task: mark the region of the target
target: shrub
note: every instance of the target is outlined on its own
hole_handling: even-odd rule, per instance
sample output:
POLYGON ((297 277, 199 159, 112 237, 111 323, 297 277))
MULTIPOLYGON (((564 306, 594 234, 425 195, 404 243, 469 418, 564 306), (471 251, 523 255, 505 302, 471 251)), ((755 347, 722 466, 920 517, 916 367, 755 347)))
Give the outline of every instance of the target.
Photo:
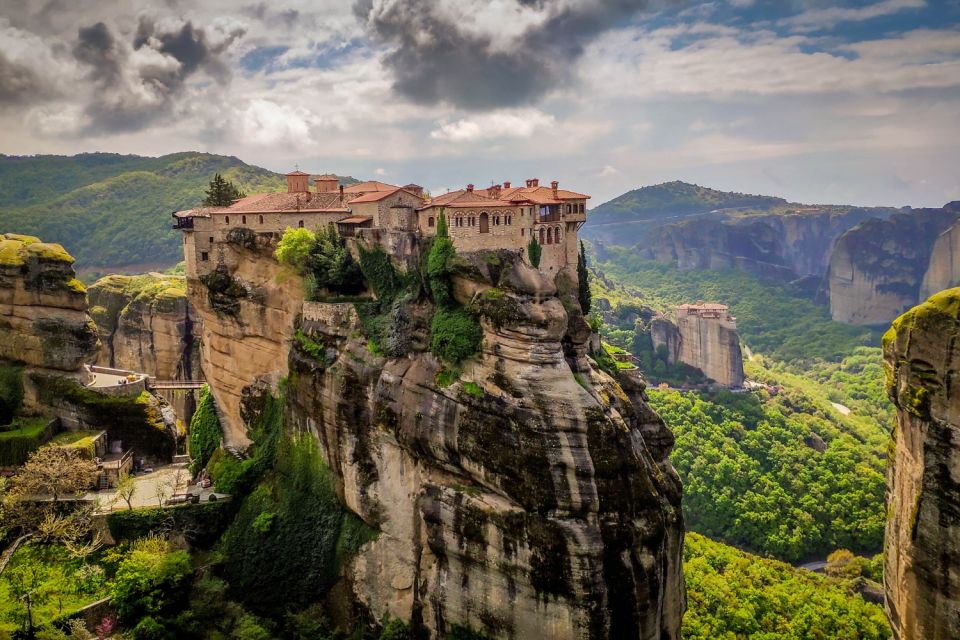
POLYGON ((59 426, 58 421, 42 417, 36 418, 18 418, 13 424, 13 429, 0 432, 0 466, 18 466, 23 464, 28 458, 30 454, 52 438, 59 426))
POLYGON ((190 423, 189 446, 189 452, 193 460, 194 471, 197 471, 205 466, 220 445, 221 439, 221 427, 216 413, 215 400, 207 385, 201 388, 199 402, 190 423))
POLYGON ((475 316, 463 309, 455 309, 451 310, 440 308, 435 312, 431 326, 432 337, 431 350, 442 362, 456 364, 473 355, 479 350, 483 336, 482 329, 479 322, 475 316))
POLYGON ((145 508, 111 512, 107 517, 107 524, 111 535, 118 543, 127 540, 133 540, 158 535, 167 535, 172 532, 182 532, 191 545, 205 548, 213 545, 230 523, 234 513, 232 502, 224 501, 182 505, 174 508, 145 508))
POLYGON ((316 235, 308 229, 288 227, 284 232, 275 251, 275 256, 279 262, 301 272, 306 269, 308 259, 316 243, 316 235))
POLYGON ((456 254, 453 242, 449 238, 445 215, 444 216, 442 209, 438 218, 437 232, 430 249, 427 260, 427 277, 430 293, 435 304, 441 308, 452 307, 454 303, 450 289, 451 285, 449 271, 449 262, 456 254))
POLYGON ((378 640, 412 640, 413 636, 410 629, 409 625, 398 619, 391 619, 384 624, 378 640))
POLYGON ((147 616, 138 622, 132 631, 132 638, 135 640, 165 640, 169 637, 164 625, 151 616, 147 616))
POLYGON ((182 603, 186 595, 186 585, 192 573, 189 555, 184 551, 171 551, 166 543, 154 538, 147 538, 136 543, 120 564, 111 586, 111 598, 120 618, 128 622, 173 611, 182 603))
POLYGON ((314 287, 326 289, 337 294, 349 295, 362 292, 364 287, 360 269, 346 245, 345 241, 339 234, 333 224, 329 224, 325 231, 318 232, 315 241, 307 259, 307 265, 314 280, 314 287))

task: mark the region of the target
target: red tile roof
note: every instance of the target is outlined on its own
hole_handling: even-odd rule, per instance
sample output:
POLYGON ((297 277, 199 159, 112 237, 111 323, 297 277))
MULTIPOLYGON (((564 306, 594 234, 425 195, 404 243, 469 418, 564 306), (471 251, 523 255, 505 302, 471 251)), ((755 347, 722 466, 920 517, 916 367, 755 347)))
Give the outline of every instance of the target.
POLYGON ((287 176, 308 176, 309 174, 302 172, 298 170, 295 170, 295 171, 285 174, 287 176))
POLYGON ((377 181, 366 181, 364 182, 356 183, 348 186, 344 186, 344 193, 363 193, 375 191, 393 191, 400 188, 399 186, 377 181))

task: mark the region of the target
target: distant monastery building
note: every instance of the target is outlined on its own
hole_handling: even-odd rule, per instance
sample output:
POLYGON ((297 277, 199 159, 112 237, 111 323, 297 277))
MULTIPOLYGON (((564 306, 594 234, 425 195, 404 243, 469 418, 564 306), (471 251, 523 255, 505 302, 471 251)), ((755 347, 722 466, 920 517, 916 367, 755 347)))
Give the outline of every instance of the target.
POLYGON ((322 175, 314 179, 315 187, 311 191, 307 172, 295 171, 286 175, 288 191, 247 196, 226 207, 203 207, 174 213, 175 228, 183 230, 188 273, 200 275, 215 269, 217 247, 232 229, 247 228, 257 233, 281 233, 288 227, 318 230, 334 223, 341 235, 379 243, 395 254, 402 253, 400 237, 412 234, 427 237, 435 235, 439 216, 446 216, 450 236, 458 252, 511 249, 526 257, 526 248, 532 237, 543 246, 540 270, 554 273, 578 259, 577 231, 586 220, 586 201, 590 196, 562 189, 555 180, 549 187, 539 185, 539 179, 527 179, 523 186, 514 186, 509 182, 477 190, 473 185, 435 197, 427 197, 419 185, 396 186, 373 180, 343 186, 336 175, 322 175))

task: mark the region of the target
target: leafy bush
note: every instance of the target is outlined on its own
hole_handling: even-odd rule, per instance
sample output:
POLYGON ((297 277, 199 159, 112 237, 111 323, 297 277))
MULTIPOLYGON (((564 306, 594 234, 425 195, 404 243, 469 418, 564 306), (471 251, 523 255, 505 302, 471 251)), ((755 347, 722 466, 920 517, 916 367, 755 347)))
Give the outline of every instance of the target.
POLYGON ((479 322, 475 316, 462 308, 450 310, 440 308, 435 312, 431 325, 432 340, 431 345, 431 350, 442 362, 456 364, 475 354, 480 348, 483 337, 483 332, 479 322))
POLYGON ((214 396, 206 384, 201 389, 199 402, 190 422, 189 445, 189 452, 193 462, 193 467, 195 471, 206 466, 214 452, 219 448, 222 436, 220 423, 216 411, 214 396))
POLYGON ((311 230, 304 228, 294 228, 288 227, 284 232, 275 251, 275 256, 280 263, 288 266, 300 272, 306 270, 309 257, 316 243, 316 235, 311 230))
POLYGON ((427 279, 431 296, 435 304, 442 309, 455 305, 452 297, 449 270, 449 262, 456 254, 453 242, 449 237, 446 218, 442 209, 438 218, 437 230, 428 254, 426 267, 427 279))
POLYGON ((365 289, 359 266, 346 246, 345 241, 339 234, 333 224, 329 224, 326 230, 321 230, 317 233, 315 242, 308 256, 307 265, 309 272, 313 277, 314 287, 328 290, 336 294, 349 295, 360 293, 365 289))
POLYGON ((121 620, 129 622, 174 611, 183 604, 186 594, 185 587, 192 573, 189 555, 184 551, 172 551, 166 542, 156 538, 147 538, 134 544, 130 551, 121 562, 111 586, 111 600, 121 620))

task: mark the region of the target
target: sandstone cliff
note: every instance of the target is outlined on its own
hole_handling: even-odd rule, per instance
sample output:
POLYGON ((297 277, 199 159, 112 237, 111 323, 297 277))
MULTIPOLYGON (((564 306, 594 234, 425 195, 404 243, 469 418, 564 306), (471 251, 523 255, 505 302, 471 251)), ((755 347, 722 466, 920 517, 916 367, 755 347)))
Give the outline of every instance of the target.
POLYGON ((764 276, 790 280, 810 275, 819 275, 825 272, 834 241, 840 234, 866 219, 890 212, 855 208, 838 210, 829 208, 821 211, 805 211, 801 213, 774 213, 735 217, 724 217, 693 220, 665 226, 648 241, 637 246, 644 257, 667 263, 674 263, 682 270, 733 268, 764 276))
MULTIPOLYGON (((955 223, 938 237, 934 244, 920 290, 920 299, 924 300, 940 291, 960 284, 960 223, 955 223)), ((948 204, 945 208, 960 214, 960 201, 948 204)))
POLYGON ((668 364, 683 363, 700 370, 708 378, 724 386, 739 387, 743 385, 744 375, 742 353, 735 323, 718 318, 702 318, 696 315, 685 314, 672 320, 662 316, 653 319, 648 327, 654 351, 665 345, 668 364))
POLYGON ((887 324, 919 301, 919 291, 930 261, 930 257, 936 238, 957 220, 957 213, 948 208, 937 209, 924 209, 894 215, 885 220, 873 219, 860 224, 839 237, 831 256, 827 276, 831 313, 834 320, 850 324, 865 325, 887 324))
MULTIPOLYGON (((203 327, 187 297, 185 278, 154 273, 140 276, 112 275, 100 279, 88 289, 89 312, 97 327, 102 345, 96 364, 147 373, 161 380, 202 380, 200 364, 200 339, 203 327)), ((188 423, 195 407, 195 399, 190 391, 162 392, 184 422, 188 423)))
POLYGON ((960 317, 960 288, 941 292, 897 319, 883 340, 888 393, 898 410, 887 474, 888 523, 886 532, 884 573, 886 606, 896 639, 948 640, 960 637, 960 463, 960 317))
POLYGON ((668 459, 673 436, 645 401, 641 378, 614 381, 585 356, 590 333, 575 302, 575 277, 564 271, 556 284, 509 255, 464 257, 452 290, 459 301, 481 310, 484 340, 481 354, 465 362, 451 384, 434 356, 424 351, 432 306, 422 299, 406 298, 394 307, 390 343, 403 345, 404 357, 387 357, 371 346, 351 305, 314 305, 300 317, 299 281, 290 278, 269 258, 270 240, 258 239, 256 246, 228 246, 218 291, 232 291, 230 298, 217 298, 207 283, 190 282, 190 290, 213 345, 203 347, 203 366, 222 413, 233 419, 227 436, 236 443, 242 435, 240 396, 259 385, 255 380, 288 373, 286 419, 289 427, 316 436, 343 503, 381 533, 346 566, 343 588, 377 620, 385 614, 411 621, 424 637, 441 638, 454 624, 469 625, 499 638, 678 638, 684 603, 681 562, 682 528, 679 480, 668 459))
POLYGON ((73 259, 59 244, 44 243, 33 237, 4 233, 0 238, 0 359, 20 362, 33 367, 73 372, 95 356, 98 346, 97 334, 86 312, 85 286, 74 276, 73 259))

